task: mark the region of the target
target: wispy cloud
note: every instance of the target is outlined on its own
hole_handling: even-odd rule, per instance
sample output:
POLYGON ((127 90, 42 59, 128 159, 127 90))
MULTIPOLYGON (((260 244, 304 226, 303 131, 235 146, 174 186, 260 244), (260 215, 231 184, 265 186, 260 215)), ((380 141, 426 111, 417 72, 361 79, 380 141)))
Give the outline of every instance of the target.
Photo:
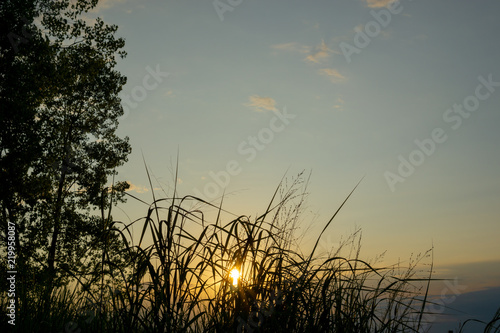
MULTIPOLYGON (((441 266, 435 277, 440 278, 447 278, 460 277, 461 283, 467 285, 467 292, 482 290, 493 287, 500 287, 500 272, 497 267, 500 267, 500 260, 492 260, 490 261, 483 261, 464 263, 445 265, 441 266)), ((434 293, 438 293, 439 289, 433 291, 434 293)))
POLYGON ((390 4, 396 0, 364 0, 364 1, 368 7, 373 8, 381 8, 386 7, 390 4))
POLYGON ((163 94, 166 97, 176 97, 176 94, 173 92, 175 91, 169 90, 167 91, 163 94))
POLYGON ((144 193, 149 191, 146 187, 142 186, 138 186, 134 184, 130 183, 130 185, 129 189, 126 190, 129 191, 133 191, 137 193, 144 193))
POLYGON ((244 104, 247 106, 252 108, 256 111, 260 112, 267 111, 276 111, 276 102, 273 98, 269 97, 262 97, 257 95, 253 95, 249 97, 250 103, 244 104))
POLYGON ((304 54, 308 54, 304 60, 309 63, 319 64, 329 57, 333 53, 339 53, 328 48, 328 47, 323 40, 318 46, 312 47, 295 42, 283 43, 270 46, 275 50, 300 53, 304 54))
POLYGON ((306 61, 318 64, 322 62, 324 59, 328 58, 333 51, 329 49, 324 41, 323 40, 320 44, 310 51, 310 53, 305 59, 306 61))
POLYGON ((339 111, 343 111, 343 107, 344 101, 341 97, 338 97, 333 107, 335 109, 339 111))
MULTIPOLYGON (((332 54, 338 54, 338 51, 332 50, 328 47, 324 40, 322 40, 321 43, 314 47, 307 46, 294 42, 273 45, 272 48, 276 50, 293 52, 307 54, 307 56, 303 59, 306 63, 311 64, 317 66, 327 66, 328 60, 332 54)), ((319 74, 327 76, 332 82, 337 83, 342 81, 346 79, 346 77, 339 73, 336 69, 330 68, 323 68, 318 71, 319 74)))
POLYGON ((319 70, 319 73, 328 77, 333 83, 337 83, 345 80, 347 78, 346 77, 339 73, 336 69, 330 68, 324 68, 319 70))

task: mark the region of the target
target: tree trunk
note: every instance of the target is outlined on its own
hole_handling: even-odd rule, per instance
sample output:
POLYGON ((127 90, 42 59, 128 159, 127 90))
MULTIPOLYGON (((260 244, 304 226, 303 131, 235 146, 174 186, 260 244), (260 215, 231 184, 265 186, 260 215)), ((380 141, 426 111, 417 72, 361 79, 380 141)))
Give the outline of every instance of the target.
POLYGON ((47 263, 50 282, 52 282, 55 272, 55 255, 56 253, 58 236, 60 232, 61 217, 63 194, 63 189, 66 176, 66 173, 63 167, 59 183, 54 214, 54 228, 53 232, 50 246, 49 250, 47 263))

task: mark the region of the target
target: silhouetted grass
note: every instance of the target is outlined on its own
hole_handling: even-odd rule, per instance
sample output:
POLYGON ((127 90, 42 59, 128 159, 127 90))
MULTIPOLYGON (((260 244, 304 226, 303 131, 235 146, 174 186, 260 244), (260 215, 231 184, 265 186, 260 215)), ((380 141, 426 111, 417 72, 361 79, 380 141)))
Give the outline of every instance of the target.
MULTIPOLYGON (((127 225, 119 223, 106 223, 107 233, 119 234, 128 244, 123 250, 130 262, 127 268, 113 266, 107 247, 102 249, 102 261, 95 264, 101 268, 92 276, 74 275, 76 285, 71 289, 58 289, 53 292, 50 311, 45 314, 36 303, 38 295, 33 288, 31 296, 27 290, 18 315, 19 332, 152 332, 420 332, 425 324, 423 320, 429 284, 433 279, 430 273, 424 276, 417 276, 417 267, 430 251, 411 260, 407 266, 379 267, 360 258, 360 232, 356 232, 333 253, 326 256, 316 254, 321 237, 349 197, 352 191, 326 224, 309 253, 303 253, 297 246, 295 231, 299 221, 305 193, 299 191, 301 175, 291 185, 280 183, 263 214, 253 219, 246 216, 237 216, 226 222, 222 218, 226 213, 221 207, 192 196, 177 198, 175 188, 173 198, 155 199, 153 190, 153 201, 144 217, 127 225), (228 273, 236 267, 242 274, 235 287, 228 273), (202 209, 214 210, 217 214, 213 221, 208 221, 202 209), (133 244, 132 228, 141 230, 138 242, 133 244), (348 250, 349 256, 341 255, 348 250), (196 209, 187 207, 200 206, 196 209)), ((484 331, 497 333, 500 313, 484 331)))

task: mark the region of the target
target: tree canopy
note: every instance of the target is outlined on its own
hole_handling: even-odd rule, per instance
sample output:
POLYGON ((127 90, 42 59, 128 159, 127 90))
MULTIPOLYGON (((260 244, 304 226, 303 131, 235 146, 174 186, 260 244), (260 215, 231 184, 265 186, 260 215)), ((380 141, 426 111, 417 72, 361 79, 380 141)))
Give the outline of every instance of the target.
POLYGON ((113 205, 123 199, 123 193, 129 187, 126 182, 109 183, 117 173, 116 168, 126 162, 131 149, 128 138, 120 138, 116 133, 119 118, 123 113, 119 93, 127 79, 114 69, 118 57, 124 57, 124 39, 115 37, 117 26, 105 24, 102 19, 90 20, 84 15, 97 6, 97 0, 5 0, 0 3, 0 108, 0 185, 2 189, 0 200, 4 242, 7 234, 7 221, 15 222, 17 227, 16 245, 19 264, 37 272, 49 272, 52 277, 64 275, 62 270, 87 270, 92 269, 92 251, 99 248, 104 232, 111 224, 111 217, 104 213, 113 205))

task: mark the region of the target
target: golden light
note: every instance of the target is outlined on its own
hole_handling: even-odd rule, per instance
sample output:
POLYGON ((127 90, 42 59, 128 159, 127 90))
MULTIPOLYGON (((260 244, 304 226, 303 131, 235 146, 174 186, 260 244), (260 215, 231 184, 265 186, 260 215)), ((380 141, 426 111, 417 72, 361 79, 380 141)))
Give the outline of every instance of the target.
POLYGON ((235 286, 235 288, 238 284, 238 280, 240 276, 240 271, 239 273, 238 269, 234 268, 230 273, 230 275, 233 280, 233 286, 235 286))

